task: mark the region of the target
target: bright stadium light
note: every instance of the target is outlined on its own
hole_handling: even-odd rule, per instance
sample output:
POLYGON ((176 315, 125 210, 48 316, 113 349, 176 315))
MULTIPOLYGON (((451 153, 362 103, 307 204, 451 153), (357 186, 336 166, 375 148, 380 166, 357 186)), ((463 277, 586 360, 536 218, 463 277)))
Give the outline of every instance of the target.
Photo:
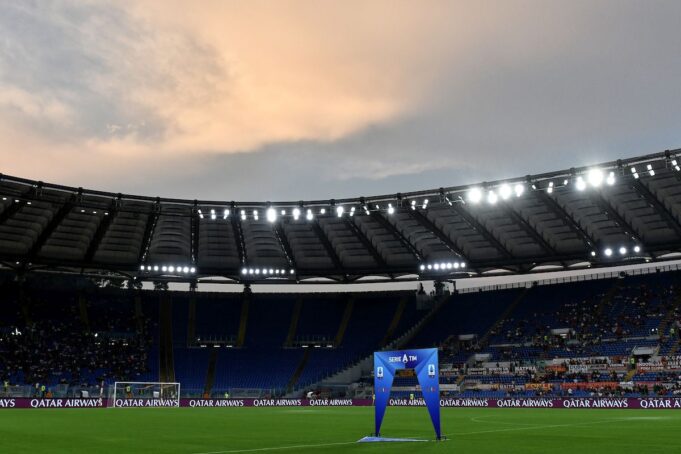
POLYGON ((460 266, 459 262, 455 262, 453 265, 453 267, 454 269, 458 269, 460 266))
POLYGON ((627 251, 626 247, 623 246, 619 248, 619 251, 620 255, 624 255, 628 252, 627 251))
POLYGON ((292 214, 293 212, 293 216, 294 220, 298 220, 299 218, 301 213, 299 208, 294 208, 292 214))
POLYGON ((258 210, 253 210, 253 214, 254 220, 258 221, 259 219, 259 214, 258 210))
POLYGON ((216 220, 216 213, 214 209, 212 209, 210 210, 211 216, 211 220, 216 220))
POLYGON ((196 268, 195 267, 191 267, 190 269, 190 273, 194 273, 196 272, 196 268))
POLYGON ((598 187, 602 184, 604 177, 602 170, 595 168, 594 169, 590 169, 587 175, 587 179, 590 185, 594 187, 598 187))
POLYGON ((388 208, 388 214, 392 215, 392 213, 393 215, 395 210, 391 203, 389 203, 388 208))
POLYGON ((611 186, 615 184, 615 176, 614 172, 609 172, 609 173, 606 179, 606 184, 610 186, 611 186))
POLYGON ((321 208, 320 213, 320 214, 324 215, 326 212, 325 208, 321 208))
POLYGON ((306 218, 309 222, 310 221, 313 219, 313 214, 311 209, 309 209, 307 211, 306 218))
POLYGON ((432 269, 432 265, 430 264, 428 264, 427 267, 428 270, 431 270, 432 269))
POLYGON ((595 251, 591 251, 591 256, 593 256, 591 257, 596 256, 596 252, 595 251))
POLYGON ((422 209, 426 209, 429 202, 429 200, 428 199, 424 199, 422 206, 422 209))
POLYGON ((586 183, 581 176, 578 176, 576 182, 576 186, 577 190, 582 191, 586 188, 586 183))
POLYGON ((440 266, 437 262, 436 264, 433 265, 433 267, 435 270, 439 270, 440 266))
POLYGON ((466 267, 466 263, 465 262, 461 262, 460 266, 461 268, 465 268, 466 267))
POLYGON ((140 268, 141 271, 144 271, 145 269, 145 265, 141 265, 140 268))
POLYGON ((521 183, 515 185, 514 189, 516 196, 516 197, 520 197, 523 193, 524 191, 524 187, 521 183))
POLYGON ((487 202, 493 205, 497 203, 498 198, 497 194, 493 191, 489 191, 487 197, 487 202))
POLYGON ((171 266, 168 267, 168 271, 172 273, 175 271, 175 267, 171 265, 171 266))
POLYGON ((423 271, 425 270, 425 265, 421 264, 420 266, 420 270, 423 271))
POLYGON ((553 182, 549 182, 549 184, 547 188, 547 193, 550 194, 553 192, 554 183, 553 182))
POLYGON ((223 220, 228 218, 228 217, 230 214, 230 210, 228 209, 224 209, 223 214, 223 220))
POLYGON ((467 194, 468 201, 474 204, 475 204, 479 203, 482 198, 482 193, 480 189, 478 188, 473 188, 468 191, 468 196, 467 194))
POLYGON ((242 268, 241 273, 245 275, 246 274, 248 273, 248 269, 246 268, 242 268))
POLYGON ((272 223, 276 221, 277 217, 277 213, 275 209, 271 207, 267 209, 266 214, 266 215, 268 222, 272 223))
POLYGON ((167 266, 162 266, 161 270, 163 271, 161 272, 165 272, 169 269, 168 268, 167 266))
POLYGON ((155 265, 153 268, 154 271, 158 271, 159 269, 158 265, 155 265))
POLYGON ((246 220, 246 212, 245 210, 241 210, 241 220, 246 220))
POLYGON ((189 268, 190 267, 186 266, 185 267, 184 266, 182 270, 185 274, 189 273, 189 268))
POLYGON ((511 195, 512 191, 510 186, 507 184, 503 184, 499 189, 499 194, 503 200, 507 200, 511 195))
POLYGON ((294 275, 295 274, 295 270, 293 269, 291 269, 290 272, 291 275, 294 275))
POLYGON ((655 171, 653 169, 651 164, 647 164, 647 169, 650 176, 655 176, 655 171))
POLYGON ((338 206, 336 209, 337 217, 341 218, 344 212, 344 207, 342 206, 338 206))
POLYGON ((611 248, 606 248, 604 252, 607 257, 610 257, 611 256, 613 252, 611 248))

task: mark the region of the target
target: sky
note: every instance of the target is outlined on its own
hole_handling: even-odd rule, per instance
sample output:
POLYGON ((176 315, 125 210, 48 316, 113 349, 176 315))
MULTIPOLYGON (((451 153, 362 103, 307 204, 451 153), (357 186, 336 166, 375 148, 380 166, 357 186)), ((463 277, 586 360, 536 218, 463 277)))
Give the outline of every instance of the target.
POLYGON ((464 184, 560 169, 681 147, 681 1, 423 1, 217 1, 143 0, 110 2, 3 0, 0 4, 0 163, 1 173, 63 184, 131 194, 213 200, 297 200, 365 196, 464 184))

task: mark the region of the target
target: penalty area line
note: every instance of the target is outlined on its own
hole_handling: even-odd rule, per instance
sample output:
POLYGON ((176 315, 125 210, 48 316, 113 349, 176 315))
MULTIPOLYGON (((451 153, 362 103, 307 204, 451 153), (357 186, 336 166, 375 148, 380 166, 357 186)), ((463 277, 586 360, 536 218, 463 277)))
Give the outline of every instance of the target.
POLYGON ((294 449, 319 448, 344 445, 356 444, 358 442, 355 441, 351 442, 341 442, 317 444, 295 445, 291 445, 275 447, 251 448, 246 449, 228 450, 219 451, 201 452, 191 453, 194 454, 223 454, 240 453, 257 452, 281 450, 294 449))

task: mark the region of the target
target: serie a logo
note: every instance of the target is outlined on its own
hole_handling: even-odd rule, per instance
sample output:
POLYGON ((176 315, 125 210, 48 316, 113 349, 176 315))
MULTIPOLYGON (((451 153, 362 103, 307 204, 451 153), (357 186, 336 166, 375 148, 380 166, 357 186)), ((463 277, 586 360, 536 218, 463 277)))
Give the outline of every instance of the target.
POLYGON ((384 375, 384 372, 383 367, 379 366, 376 371, 376 376, 378 379, 382 379, 384 375))

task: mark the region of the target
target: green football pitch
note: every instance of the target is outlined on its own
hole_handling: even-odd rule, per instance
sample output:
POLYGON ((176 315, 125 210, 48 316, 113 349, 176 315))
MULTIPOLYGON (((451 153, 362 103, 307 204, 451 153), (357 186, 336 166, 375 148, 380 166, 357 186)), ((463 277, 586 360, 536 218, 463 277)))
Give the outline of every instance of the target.
MULTIPOLYGON (((399 443, 355 443, 373 430, 373 407, 337 408, 308 408, 221 408, 123 409, 13 410, 0 411, 0 453, 173 453, 182 454, 268 453, 406 452, 515 453, 636 453, 681 453, 681 412, 665 410, 574 410, 552 409, 442 409, 442 429, 449 439, 443 442, 399 443)), ((382 431, 385 437, 412 437, 432 440, 433 433, 425 408, 388 408, 382 431)))

